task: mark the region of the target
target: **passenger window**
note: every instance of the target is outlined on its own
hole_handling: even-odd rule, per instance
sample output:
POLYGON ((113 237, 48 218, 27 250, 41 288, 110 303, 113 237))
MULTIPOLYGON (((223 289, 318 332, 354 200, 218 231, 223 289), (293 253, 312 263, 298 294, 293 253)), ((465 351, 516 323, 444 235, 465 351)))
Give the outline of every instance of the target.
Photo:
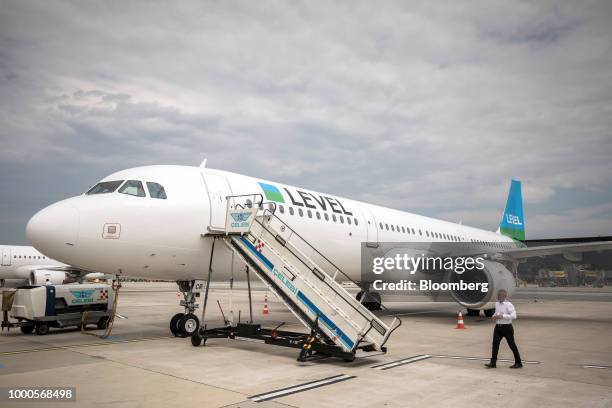
POLYGON ((339 219, 341 223, 344 223, 344 219, 343 216, 339 216, 339 219))
POLYGON ((333 222, 336 222, 337 220, 336 216, 334 213, 332 216, 333 222))
POLYGON ((284 214, 284 207, 283 205, 279 205, 279 210, 281 214, 284 214))
POLYGON ((389 225, 387 224, 385 224, 385 228, 388 232, 389 228, 389 225))
POLYGON ((379 225, 381 230, 384 229, 383 226, 383 225, 381 222, 379 225))
POLYGON ((404 233, 405 233, 405 228, 403 225, 401 228, 401 232, 404 233))
POLYGON ((358 221, 355 217, 354 222, 354 223, 357 227, 358 225, 358 221))
POLYGON ((349 217, 347 217, 347 222, 350 226, 351 224, 351 218, 349 217))
POLYGON ((307 210, 307 214, 309 218, 312 218, 312 214, 311 210, 307 210))
POLYGON ((317 211, 316 213, 316 217, 319 221, 321 218, 321 216, 319 212, 317 211))
POLYGON ((293 207, 289 207, 289 213, 290 215, 294 215, 294 211, 293 207))
POLYGON ((119 193, 131 195, 139 197, 145 197, 145 194, 142 182, 135 180, 129 180, 119 189, 119 193))
POLYGON ((123 182, 125 180, 120 180, 116 181, 111 181, 101 182, 96 185, 86 192, 86 195, 102 194, 114 192, 123 182))
POLYGON ((328 213, 324 213, 324 217, 326 221, 329 221, 329 217, 328 213))
POLYGON ((298 212, 299 216, 302 217, 303 215, 304 214, 302 209, 300 208, 299 207, 298 212))
POLYGON ((150 198, 162 199, 166 199, 167 198, 164 187, 161 185, 157 183, 153 182, 146 182, 149 193, 150 198))

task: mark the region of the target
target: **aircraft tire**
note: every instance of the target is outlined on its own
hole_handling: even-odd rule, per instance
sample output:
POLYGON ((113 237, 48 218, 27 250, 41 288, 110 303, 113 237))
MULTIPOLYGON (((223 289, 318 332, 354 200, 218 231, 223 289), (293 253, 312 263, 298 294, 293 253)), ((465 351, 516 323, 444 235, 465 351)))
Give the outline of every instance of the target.
POLYGON ((467 311, 466 316, 479 316, 480 314, 480 310, 478 309, 472 309, 468 308, 467 311))
MULTIPOLYGON (((368 292, 366 300, 362 304, 369 310, 373 311, 382 309, 381 304, 381 295, 377 292, 368 292)), ((360 301, 364 294, 364 291, 360 291, 356 296, 356 299, 360 301)))
POLYGON ((181 317, 177 324, 177 328, 179 332, 183 335, 183 337, 191 336, 199 330, 199 320, 196 315, 192 313, 188 313, 181 317))
POLYGON ((178 323, 180 320, 184 315, 184 313, 178 313, 174 315, 170 321, 170 329, 172 333, 175 337, 181 337, 180 334, 181 334, 178 328, 178 323))

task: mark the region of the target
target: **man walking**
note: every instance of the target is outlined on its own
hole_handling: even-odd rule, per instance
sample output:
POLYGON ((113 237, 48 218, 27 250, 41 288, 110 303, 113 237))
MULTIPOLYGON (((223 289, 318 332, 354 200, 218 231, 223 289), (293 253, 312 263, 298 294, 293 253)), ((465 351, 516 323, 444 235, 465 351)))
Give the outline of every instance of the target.
POLYGON ((509 346, 513 353, 515 362, 510 368, 522 368, 522 364, 520 355, 514 339, 514 333, 512 321, 517 318, 516 311, 512 303, 506 300, 507 296, 507 291, 501 288, 497 294, 497 301, 495 305, 495 313, 492 318, 495 323, 495 327, 493 336, 492 351, 492 355, 490 363, 484 365, 488 368, 495 368, 496 365, 499 347, 502 338, 506 338, 509 346))

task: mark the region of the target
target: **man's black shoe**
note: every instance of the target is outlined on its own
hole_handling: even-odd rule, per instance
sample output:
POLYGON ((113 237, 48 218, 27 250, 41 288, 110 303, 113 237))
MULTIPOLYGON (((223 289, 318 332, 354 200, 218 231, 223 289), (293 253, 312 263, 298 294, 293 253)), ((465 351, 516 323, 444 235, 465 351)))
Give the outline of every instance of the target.
POLYGON ((496 368, 496 364, 488 363, 484 365, 485 367, 490 368, 496 368))
POLYGON ((522 366, 524 365, 520 364, 515 363, 515 364, 509 367, 510 368, 516 369, 524 367, 522 366))

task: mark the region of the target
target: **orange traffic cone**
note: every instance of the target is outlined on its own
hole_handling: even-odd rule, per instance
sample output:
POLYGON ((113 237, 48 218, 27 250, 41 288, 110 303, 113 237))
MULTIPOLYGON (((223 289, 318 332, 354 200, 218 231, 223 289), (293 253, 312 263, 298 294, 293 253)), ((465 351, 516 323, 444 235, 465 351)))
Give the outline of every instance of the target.
POLYGON ((265 295, 264 301, 264 305, 262 313, 265 315, 269 314, 268 304, 267 297, 267 292, 265 295))
POLYGON ((456 329, 465 329, 465 327, 463 317, 461 311, 459 311, 458 314, 458 319, 456 329))

